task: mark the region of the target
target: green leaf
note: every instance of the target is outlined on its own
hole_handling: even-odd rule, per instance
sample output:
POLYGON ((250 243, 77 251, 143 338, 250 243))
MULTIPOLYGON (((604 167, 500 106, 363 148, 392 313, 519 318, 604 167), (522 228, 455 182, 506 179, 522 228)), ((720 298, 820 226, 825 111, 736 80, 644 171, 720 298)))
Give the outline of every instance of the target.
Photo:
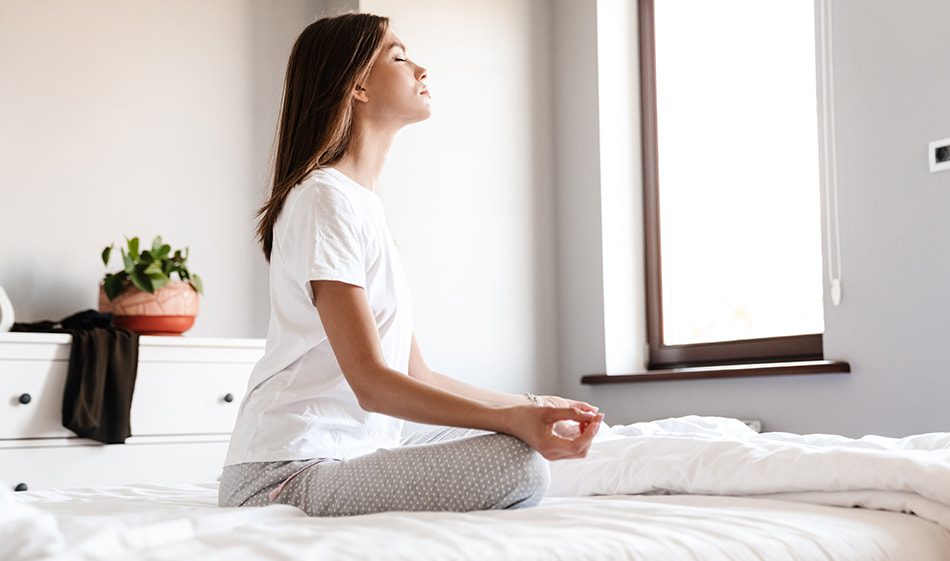
POLYGON ((191 284, 199 294, 203 294, 203 285, 200 277, 196 274, 193 275, 191 275, 191 284))
POLYGON ((129 254, 132 259, 136 261, 139 257, 138 255, 139 247, 139 237, 134 237, 130 240, 126 237, 128 241, 129 254))
MULTIPOLYGON (((172 274, 177 272, 179 280, 190 283, 195 292, 203 294, 203 284, 199 276, 190 274, 185 264, 190 252, 189 246, 175 251, 171 245, 162 243, 162 238, 159 234, 153 239, 151 249, 140 250, 140 237, 125 237, 127 248, 119 245, 124 269, 118 273, 107 274, 103 282, 106 295, 111 299, 115 298, 131 284, 140 290, 152 293, 156 290, 172 282, 172 274)), ((115 244, 112 244, 102 250, 103 263, 107 265, 115 244)))
POLYGON ((135 286, 140 290, 151 293, 154 293, 151 280, 143 271, 136 269, 130 273, 130 279, 135 286))
POLYGON ((104 284, 104 289, 109 300, 113 300, 121 293, 124 288, 124 274, 111 274, 106 277, 104 284))
POLYGON ((169 278, 163 275, 149 275, 153 289, 156 290, 164 286, 170 282, 169 278))
POLYGON ((124 248, 119 248, 122 254, 124 266, 124 271, 127 273, 131 273, 134 267, 134 263, 132 257, 126 254, 124 248))

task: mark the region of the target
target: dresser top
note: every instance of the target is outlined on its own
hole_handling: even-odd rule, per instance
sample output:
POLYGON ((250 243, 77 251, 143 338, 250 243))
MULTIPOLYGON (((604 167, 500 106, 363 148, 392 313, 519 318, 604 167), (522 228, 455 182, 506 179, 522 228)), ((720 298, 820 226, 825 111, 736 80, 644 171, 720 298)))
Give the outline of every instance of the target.
MULTIPOLYGON (((177 336, 158 336, 140 335, 139 340, 139 346, 166 347, 213 347, 264 348, 266 339, 262 338, 224 338, 177 336)), ((60 344, 67 345, 71 343, 72 336, 68 333, 20 332, 2 332, 0 336, 0 347, 6 343, 17 344, 40 343, 38 344, 60 344)))

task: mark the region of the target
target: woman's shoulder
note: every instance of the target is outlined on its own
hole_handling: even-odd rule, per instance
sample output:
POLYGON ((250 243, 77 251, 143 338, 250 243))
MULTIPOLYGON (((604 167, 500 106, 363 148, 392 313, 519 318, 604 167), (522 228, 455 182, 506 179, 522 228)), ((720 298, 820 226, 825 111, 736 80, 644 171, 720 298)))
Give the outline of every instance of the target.
POLYGON ((344 187, 338 179, 324 168, 318 168, 308 173, 294 188, 307 192, 325 193, 323 192, 346 194, 344 187))
POLYGON ((326 174, 323 170, 315 170, 293 187, 285 203, 284 210, 278 218, 277 228, 284 237, 293 236, 298 237, 312 234, 315 228, 323 232, 334 231, 337 238, 345 232, 365 237, 375 230, 374 223, 376 212, 367 206, 367 201, 357 192, 353 192, 330 174, 326 174))
POLYGON ((287 197, 275 224, 275 234, 279 239, 297 243, 307 240, 328 236, 338 238, 354 235, 362 235, 367 229, 363 212, 358 208, 353 196, 342 189, 331 178, 327 178, 322 174, 312 172, 292 188, 287 197))
POLYGON ((355 205, 359 204, 359 200, 336 178, 322 169, 318 169, 311 172, 292 189, 290 196, 295 207, 301 202, 311 205, 313 209, 318 211, 353 212, 355 205))

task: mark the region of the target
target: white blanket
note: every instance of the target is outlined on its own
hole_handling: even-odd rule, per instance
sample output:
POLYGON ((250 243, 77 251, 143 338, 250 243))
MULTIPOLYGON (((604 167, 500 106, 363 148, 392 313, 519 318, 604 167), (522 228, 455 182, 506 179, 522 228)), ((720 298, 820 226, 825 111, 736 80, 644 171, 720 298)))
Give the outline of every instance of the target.
POLYGON ((23 508, 0 524, 0 558, 4 561, 295 561, 304 559, 370 561, 477 561, 494 560, 541 561, 909 561, 947 561, 950 557, 950 533, 922 518, 894 512, 844 508, 759 498, 691 495, 563 497, 544 497, 539 505, 525 509, 454 512, 389 512, 347 517, 311 517, 292 506, 218 508, 216 483, 60 489, 19 493, 16 499, 23 508))
POLYGON ((757 433, 736 418, 688 416, 626 425, 602 426, 584 459, 552 461, 550 496, 574 496, 636 494, 686 494, 752 496, 839 506, 856 506, 917 514, 950 530, 950 433, 930 433, 897 438, 870 435, 857 439, 825 434, 801 435, 781 432, 757 433))
POLYGON ((427 559, 611 560, 615 559, 751 561, 755 560, 944 561, 950 558, 950 534, 932 521, 950 530, 950 433, 935 433, 898 439, 870 436, 858 440, 832 435, 757 434, 736 419, 691 416, 652 422, 601 427, 586 458, 551 462, 551 487, 539 506, 528 509, 464 513, 398 512, 349 517, 312 518, 288 505, 228 509, 216 507, 217 484, 141 485, 96 489, 62 489, 14 494, 0 483, 0 560, 55 559, 59 561, 166 561, 172 559, 427 559), (865 509, 832 508, 824 505, 869 507, 865 509))

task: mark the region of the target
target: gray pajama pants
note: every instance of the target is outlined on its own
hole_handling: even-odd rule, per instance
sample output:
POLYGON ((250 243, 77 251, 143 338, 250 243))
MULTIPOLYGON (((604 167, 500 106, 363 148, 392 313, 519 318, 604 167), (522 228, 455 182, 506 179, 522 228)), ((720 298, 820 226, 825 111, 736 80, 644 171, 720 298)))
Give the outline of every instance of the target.
POLYGON ((391 449, 381 448, 369 454, 345 460, 325 459, 244 463, 226 466, 220 480, 218 502, 221 507, 260 506, 278 503, 296 506, 312 516, 344 516, 393 511, 450 511, 465 512, 475 510, 522 508, 536 506, 548 488, 550 476, 548 461, 520 439, 507 434, 474 429, 439 427, 403 436, 399 446, 391 449))

